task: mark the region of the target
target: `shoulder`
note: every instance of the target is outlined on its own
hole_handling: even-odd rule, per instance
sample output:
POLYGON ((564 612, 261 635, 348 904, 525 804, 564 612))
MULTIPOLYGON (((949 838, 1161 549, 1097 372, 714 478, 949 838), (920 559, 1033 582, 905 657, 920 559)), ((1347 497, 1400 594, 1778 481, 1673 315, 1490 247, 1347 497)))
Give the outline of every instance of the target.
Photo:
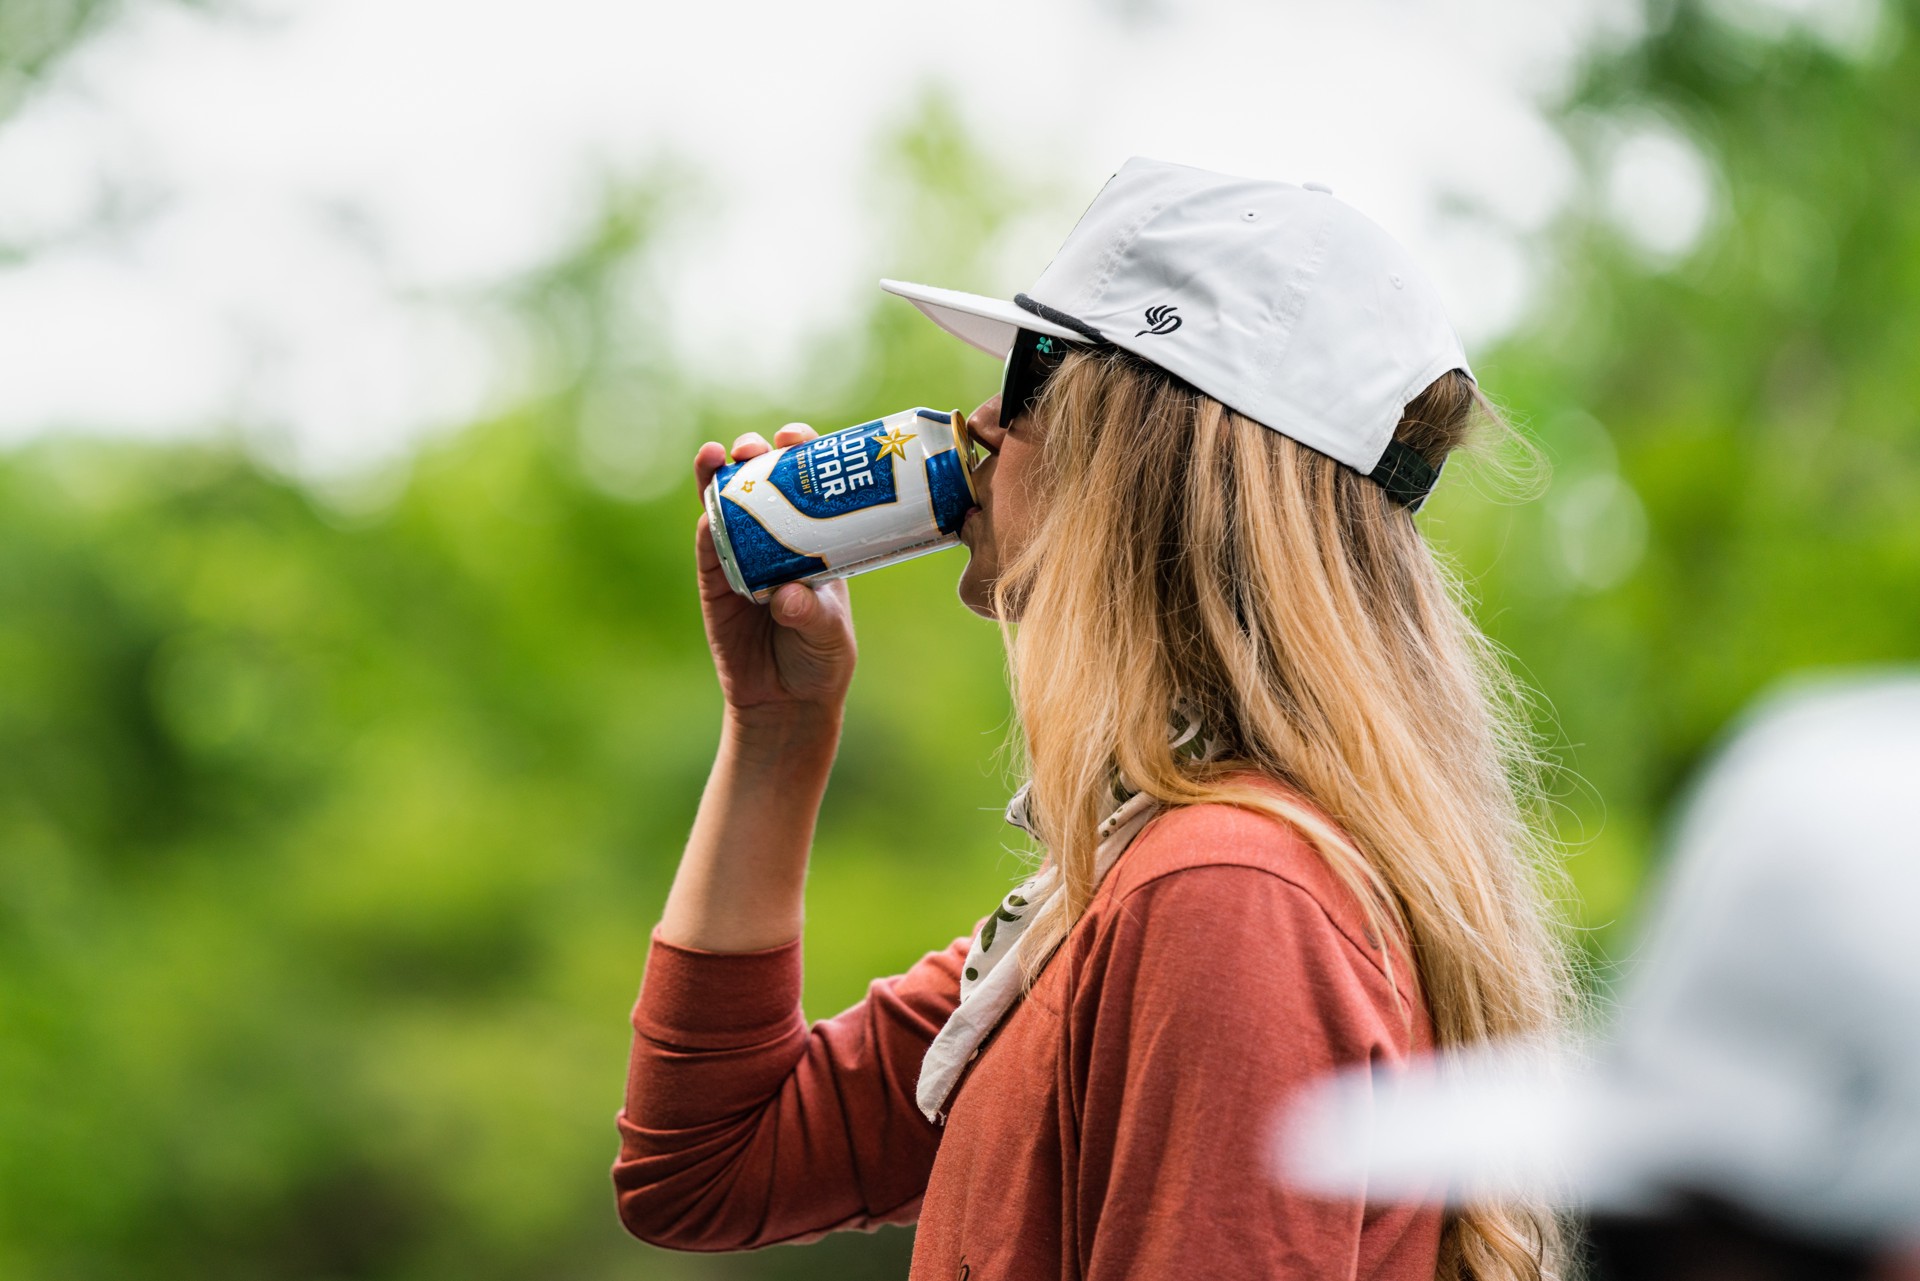
MULTIPOLYGON (((1216 913, 1221 920, 1246 912, 1270 913, 1277 902, 1300 927, 1320 932, 1331 946, 1387 978, 1381 955, 1360 901, 1294 822, 1234 804, 1207 803, 1169 808, 1154 818, 1124 853, 1101 888, 1096 905, 1115 915, 1132 915, 1151 904, 1158 908, 1179 904, 1189 911, 1216 913)), ((1331 822, 1324 813, 1296 791, 1269 777, 1237 774, 1232 782, 1251 784, 1284 813, 1291 812, 1304 821, 1331 822)), ((1402 970, 1397 981, 1404 984, 1408 977, 1402 970)))
POLYGON ((1118 860, 1068 942, 1068 985, 1076 1009, 1092 1009, 1106 1029, 1151 1028, 1155 1036, 1185 1036, 1263 1056, 1282 1042, 1290 1055, 1305 1054, 1323 1067, 1379 1055, 1397 1061, 1432 1045, 1432 1019, 1401 947, 1389 957, 1369 944, 1364 912, 1315 848, 1288 822, 1225 803, 1173 808, 1157 817, 1118 860))

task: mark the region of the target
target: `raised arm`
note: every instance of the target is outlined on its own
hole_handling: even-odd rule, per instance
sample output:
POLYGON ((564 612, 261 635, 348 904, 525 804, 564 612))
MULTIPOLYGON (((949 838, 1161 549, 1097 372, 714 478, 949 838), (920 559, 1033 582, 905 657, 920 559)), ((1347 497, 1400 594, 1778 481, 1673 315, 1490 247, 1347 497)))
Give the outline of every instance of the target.
MULTIPOLYGON (((798 583, 781 587, 764 607, 730 591, 722 571, 705 513, 696 524, 695 553, 703 619, 725 706, 719 750, 660 922, 660 936, 672 944, 721 953, 766 949, 799 938, 802 924, 804 877, 816 820, 833 761, 857 653, 845 582, 830 582, 817 591, 798 583)), ((695 454, 696 489, 702 493, 726 458, 718 442, 708 442, 695 454)), ((735 461, 765 453, 770 445, 754 432, 734 441, 735 461)), ((776 445, 798 444, 816 435, 810 428, 791 424, 775 434, 776 445)))
MULTIPOLYGON (((805 872, 816 820, 834 756, 856 651, 845 583, 782 587, 765 607, 731 593, 722 574, 705 515, 696 527, 696 558, 703 617, 725 703, 720 746, 650 952, 639 1003, 615 1177, 623 1223, 655 1244, 709 1250, 742 1248, 913 1214, 938 1137, 911 1104, 920 1055, 957 997, 959 959, 935 953, 900 979, 876 983, 865 1002, 809 1030, 800 1013, 800 943, 805 872)), ((704 491, 726 454, 711 441, 695 455, 696 488, 704 491)), ((752 433, 734 443, 735 460, 765 452, 769 443, 752 433)), ((815 433, 795 424, 776 434, 775 445, 799 444, 815 433)))

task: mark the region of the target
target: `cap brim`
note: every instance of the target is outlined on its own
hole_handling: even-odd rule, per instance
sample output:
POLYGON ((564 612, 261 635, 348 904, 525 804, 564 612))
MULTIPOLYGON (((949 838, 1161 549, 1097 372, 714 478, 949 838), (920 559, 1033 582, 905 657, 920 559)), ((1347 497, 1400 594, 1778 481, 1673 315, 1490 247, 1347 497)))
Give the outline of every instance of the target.
POLYGON ((1001 300, 942 288, 882 278, 880 288, 909 300, 942 330, 1003 361, 1011 349, 1017 331, 1022 328, 1075 342, 1086 342, 1085 336, 1026 311, 1009 300, 1001 300))
POLYGON ((1451 1070, 1441 1071, 1436 1060, 1414 1063, 1404 1073, 1380 1076, 1367 1069, 1345 1072, 1303 1093, 1287 1116, 1276 1149, 1276 1173, 1287 1183, 1324 1194, 1358 1196, 1380 1201, 1443 1202, 1458 1205, 1515 1198, 1564 1207, 1644 1212, 1651 1203, 1657 1175, 1673 1155, 1645 1123, 1655 1109, 1621 1091, 1586 1062, 1586 1050, 1564 1045, 1553 1050, 1488 1047, 1458 1055, 1451 1070))

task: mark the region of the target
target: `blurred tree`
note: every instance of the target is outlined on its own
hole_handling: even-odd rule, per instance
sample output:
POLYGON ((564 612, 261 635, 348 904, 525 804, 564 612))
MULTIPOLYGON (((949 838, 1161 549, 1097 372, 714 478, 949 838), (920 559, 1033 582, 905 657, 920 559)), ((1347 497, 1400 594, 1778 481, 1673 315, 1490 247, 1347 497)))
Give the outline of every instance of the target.
MULTIPOLYGON (((423 453, 391 509, 329 504, 215 446, 155 448, 61 436, 19 452, 0 471, 0 1026, 0 1275, 31 1277, 532 1277, 630 1274, 642 1254, 654 1275, 899 1275, 911 1234, 895 1231, 751 1259, 704 1261, 646 1251, 620 1232, 606 1175, 639 964, 717 740, 718 703, 692 590, 692 447, 799 415, 731 387, 690 387, 661 359, 649 255, 665 218, 699 199, 697 182, 670 165, 643 182, 609 188, 604 219, 573 254, 506 292, 550 369, 552 394, 423 453)), ((961 933, 1017 872, 998 813, 1009 789, 995 758, 1008 720, 997 634, 953 598, 953 562, 932 557, 855 587, 866 645, 844 752, 820 832, 809 931, 808 1006, 824 1014, 961 933)), ((972 406, 998 372, 895 303, 830 341, 860 376, 809 407, 828 427, 914 402, 972 406)), ((933 100, 892 140, 880 168, 902 176, 881 199, 972 211, 929 271, 962 273, 1018 202, 933 100)))
POLYGON ((1758 691, 1792 668, 1920 658, 1920 522, 1912 498, 1920 481, 1920 190, 1920 51, 1907 36, 1920 14, 1913 0, 1808 6, 1760 0, 1650 5, 1646 38, 1596 59, 1559 115, 1580 167, 1582 189, 1539 257, 1552 269, 1536 318, 1483 366, 1486 383, 1530 420, 1557 467, 1545 503, 1495 509, 1454 491, 1435 515, 1480 584, 1485 624, 1516 655, 1550 703, 1581 786, 1568 792, 1566 824, 1587 922, 1601 926, 1626 914, 1659 822, 1724 723, 1758 691), (1699 234, 1687 238, 1687 208, 1698 196, 1699 234))
POLYGON ((0 83, 0 120, 11 113, 23 96, 19 89, 45 76, 64 54, 123 10, 123 0, 10 0, 0 8, 0 71, 6 83, 0 83))

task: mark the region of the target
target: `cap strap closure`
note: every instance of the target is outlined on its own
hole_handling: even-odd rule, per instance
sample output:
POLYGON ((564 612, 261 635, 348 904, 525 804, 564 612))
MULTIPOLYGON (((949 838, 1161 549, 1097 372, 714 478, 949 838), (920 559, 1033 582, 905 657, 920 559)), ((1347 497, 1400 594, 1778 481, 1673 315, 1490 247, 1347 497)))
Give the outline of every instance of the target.
POLYGON ((1379 465, 1365 475, 1383 487, 1389 496, 1412 511, 1418 511, 1438 480, 1440 471, 1409 446, 1398 440, 1389 440, 1379 465))

